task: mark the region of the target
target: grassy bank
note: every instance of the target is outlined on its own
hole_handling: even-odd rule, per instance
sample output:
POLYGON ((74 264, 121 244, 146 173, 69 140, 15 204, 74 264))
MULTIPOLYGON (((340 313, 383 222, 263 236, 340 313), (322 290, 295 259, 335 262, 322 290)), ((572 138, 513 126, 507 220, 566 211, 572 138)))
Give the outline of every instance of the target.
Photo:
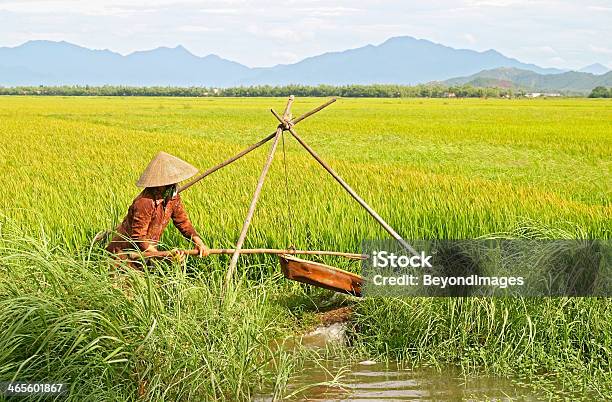
POLYGON ((442 368, 450 364, 460 366, 465 373, 489 372, 524 379, 527 384, 554 397, 576 400, 610 400, 612 396, 612 320, 612 301, 608 298, 546 298, 542 299, 490 298, 409 298, 405 299, 367 299, 359 304, 356 327, 360 344, 367 352, 417 365, 424 364, 442 368))
MULTIPOLYGON (((199 264, 193 259, 185 265, 156 264, 143 272, 113 270, 107 257, 96 252, 78 255, 35 238, 24 238, 3 224, 0 239, 0 378, 69 383, 71 400, 247 400, 261 394, 281 397, 292 392, 288 386, 305 361, 326 357, 297 348, 292 339, 313 322, 311 314, 322 292, 304 293, 307 289, 285 282, 278 274, 269 276, 267 264, 239 280, 235 289, 221 298, 225 264, 199 264)), ((611 399, 612 303, 608 298, 551 298, 541 299, 441 298, 373 299, 358 301, 350 328, 351 352, 337 355, 339 359, 390 359, 413 365, 434 366, 444 371, 448 365, 459 366, 467 375, 485 372, 519 379, 552 398, 611 399)))
MULTIPOLYGON (((284 393, 287 379, 301 366, 302 352, 275 347, 309 320, 313 295, 329 298, 329 292, 306 293, 303 287, 282 280, 274 258, 242 258, 239 271, 243 276, 230 304, 220 304, 220 284, 228 259, 215 257, 181 266, 154 267, 150 272, 113 273, 107 258, 89 250, 94 233, 116 226, 138 190, 132 185, 147 162, 159 150, 170 152, 202 168, 210 167, 273 131, 276 123, 267 108, 282 109, 285 99, 49 98, 0 97, 0 175, 4 187, 0 203, 0 379, 74 378, 74 398, 123 399, 247 399, 262 391, 284 393)), ((300 134, 405 238, 469 238, 521 228, 544 228, 546 238, 610 238, 611 206, 612 107, 604 100, 496 100, 344 99, 297 127, 300 134)), ((385 357, 432 365, 458 364, 468 372, 480 370, 542 377, 541 388, 590 393, 594 397, 609 396, 612 310, 609 299, 445 299, 365 300, 357 306, 354 346, 359 357, 385 357)), ((288 223, 281 148, 264 189, 245 247, 295 247, 357 251, 363 239, 387 236, 292 140, 286 142, 292 227, 288 223)), ((205 179, 182 196, 201 238, 212 247, 232 247, 240 227, 267 151, 261 150, 205 179)), ((293 107, 296 115, 321 103, 321 99, 298 99, 293 107)), ((167 246, 187 246, 173 228, 162 237, 167 246)))
POLYGON ((187 265, 159 264, 142 272, 110 270, 108 258, 98 253, 75 255, 34 238, 27 239, 9 231, 6 226, 1 228, 0 247, 0 378, 5 380, 65 382, 70 386, 69 394, 72 400, 244 400, 260 393, 283 395, 289 377, 302 362, 300 351, 281 346, 300 328, 289 309, 279 302, 281 287, 277 277, 262 277, 257 283, 241 278, 234 289, 220 297, 224 270, 209 266, 201 271, 194 262, 187 265))

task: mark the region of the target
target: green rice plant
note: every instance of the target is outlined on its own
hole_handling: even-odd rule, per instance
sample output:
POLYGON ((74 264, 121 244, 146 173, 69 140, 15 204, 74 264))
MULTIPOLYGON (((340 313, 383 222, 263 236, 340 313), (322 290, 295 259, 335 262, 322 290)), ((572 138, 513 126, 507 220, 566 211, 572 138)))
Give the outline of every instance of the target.
MULTIPOLYGON (((362 196, 406 238, 469 238, 504 231, 528 221, 547 227, 576 227, 589 238, 610 238, 612 117, 608 103, 584 99, 534 100, 343 99, 299 126, 300 133, 362 196)), ((0 153, 4 194, 0 203, 3 213, 19 222, 24 230, 37 229, 42 224, 48 236, 72 248, 83 247, 99 230, 114 228, 139 190, 132 185, 155 152, 164 149, 203 169, 212 166, 273 131, 276 123, 268 107, 282 108, 284 99, 61 98, 0 97, 1 136, 0 153)), ((265 186, 248 240, 248 245, 268 245, 357 249, 362 239, 387 236, 291 138, 286 138, 290 196, 293 206, 293 237, 288 234, 283 170, 280 152, 265 186)), ((208 244, 229 247, 235 241, 266 154, 266 147, 214 174, 183 194, 186 206, 199 231, 208 244)), ((299 99, 294 106, 296 115, 320 103, 320 99, 299 99)), ((180 240, 175 231, 164 240, 175 245, 180 240)))

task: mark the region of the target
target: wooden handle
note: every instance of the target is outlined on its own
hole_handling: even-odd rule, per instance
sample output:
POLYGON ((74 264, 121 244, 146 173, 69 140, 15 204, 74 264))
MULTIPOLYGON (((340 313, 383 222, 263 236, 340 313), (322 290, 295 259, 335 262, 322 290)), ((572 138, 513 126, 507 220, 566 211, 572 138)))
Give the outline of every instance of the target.
MULTIPOLYGON (((243 249, 239 250, 239 254, 266 254, 311 255, 320 255, 339 256, 351 259, 363 260, 367 258, 367 255, 332 251, 295 250, 289 249, 275 249, 262 248, 258 249, 243 249)), ((137 253, 139 252, 132 252, 128 253, 129 259, 137 259, 141 257, 148 258, 168 258, 174 256, 177 252, 186 255, 198 256, 200 252, 196 249, 192 249, 190 250, 164 251, 137 253)), ((233 249, 208 249, 208 255, 232 254, 237 250, 233 249)))

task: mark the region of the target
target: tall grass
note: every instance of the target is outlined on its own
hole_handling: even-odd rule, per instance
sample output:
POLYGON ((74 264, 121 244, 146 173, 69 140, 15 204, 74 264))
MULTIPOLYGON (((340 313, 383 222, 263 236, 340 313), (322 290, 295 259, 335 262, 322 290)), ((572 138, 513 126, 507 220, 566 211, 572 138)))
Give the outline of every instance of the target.
MULTIPOLYGON (((355 343, 362 352, 415 365, 426 365, 442 368, 448 365, 459 366, 466 375, 484 371, 522 379, 528 385, 545 392, 552 398, 568 398, 574 400, 612 399, 612 299, 604 297, 463 297, 459 298, 437 297, 412 297, 403 299, 383 298, 365 299, 358 304, 353 327, 355 343)), ((506 238, 540 240, 585 238, 585 234, 578 228, 544 227, 535 222, 526 222, 521 226, 497 235, 506 238)))
POLYGON ((408 298, 404 299, 367 299, 359 304, 355 323, 360 346, 366 353, 404 361, 413 365, 423 364, 443 368, 449 364, 460 366, 465 373, 475 373, 483 370, 506 376, 510 375, 522 378, 529 384, 554 395, 588 400, 612 398, 612 320, 612 301, 608 298, 554 298, 534 299, 512 298, 408 298))
POLYGON ((69 396, 73 400, 246 400, 261 392, 283 395, 289 380, 302 361, 300 350, 282 345, 299 326, 286 307, 279 302, 278 276, 251 282, 242 277, 226 297, 232 299, 232 303, 220 302, 224 271, 215 265, 200 269, 194 266, 164 264, 148 268, 143 272, 131 270, 109 270, 108 257, 95 253, 76 256, 36 238, 27 238, 3 226, 0 239, 0 377, 4 380, 65 382, 70 385, 69 396))

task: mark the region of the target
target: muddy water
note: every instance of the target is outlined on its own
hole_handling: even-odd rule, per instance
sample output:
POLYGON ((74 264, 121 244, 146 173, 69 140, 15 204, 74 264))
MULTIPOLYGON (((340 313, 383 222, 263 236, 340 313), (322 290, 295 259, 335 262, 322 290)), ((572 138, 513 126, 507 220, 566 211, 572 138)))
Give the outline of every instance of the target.
POLYGON ((289 389, 296 391, 306 387, 308 388, 296 394, 293 399, 302 400, 332 401, 343 400, 372 401, 388 400, 425 401, 485 401, 534 401, 539 399, 529 389, 517 386, 509 380, 491 377, 482 377, 464 378, 455 370, 446 370, 442 372, 426 369, 410 370, 397 365, 368 362, 369 364, 355 364, 335 382, 329 383, 339 370, 330 363, 323 366, 314 365, 306 368, 301 376, 292 381, 289 389))
MULTIPOLYGON (((309 363, 298 376, 290 381, 287 394, 291 396, 291 400, 334 401, 502 401, 533 401, 547 399, 544 395, 537 395, 529 388, 520 386, 508 379, 488 376, 466 377, 461 375, 458 369, 448 368, 441 371, 423 368, 414 369, 402 366, 396 363, 384 363, 368 361, 356 363, 348 367, 338 366, 337 362, 329 361, 321 363, 309 363)), ((334 324, 330 326, 320 327, 300 338, 297 342, 304 346, 317 349, 332 344, 345 344, 345 327, 341 324, 334 324)), ((272 399, 272 397, 255 398, 260 401, 272 399)))

